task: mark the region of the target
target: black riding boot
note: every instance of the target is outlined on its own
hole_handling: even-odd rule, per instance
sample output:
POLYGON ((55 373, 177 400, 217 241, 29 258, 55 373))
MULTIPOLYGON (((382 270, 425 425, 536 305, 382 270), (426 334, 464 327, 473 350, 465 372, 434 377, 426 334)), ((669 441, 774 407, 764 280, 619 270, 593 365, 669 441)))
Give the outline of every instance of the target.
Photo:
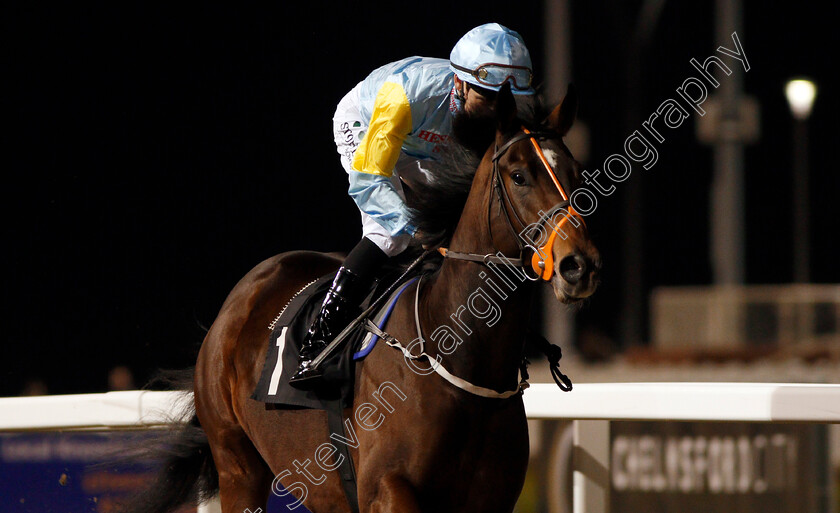
POLYGON ((301 389, 312 388, 320 382, 323 373, 312 366, 312 362, 326 347, 359 313, 360 303, 368 291, 368 285, 376 269, 387 260, 387 256, 373 243, 364 237, 346 259, 343 266, 338 271, 317 317, 305 337, 300 350, 300 367, 290 379, 290 384, 301 389))

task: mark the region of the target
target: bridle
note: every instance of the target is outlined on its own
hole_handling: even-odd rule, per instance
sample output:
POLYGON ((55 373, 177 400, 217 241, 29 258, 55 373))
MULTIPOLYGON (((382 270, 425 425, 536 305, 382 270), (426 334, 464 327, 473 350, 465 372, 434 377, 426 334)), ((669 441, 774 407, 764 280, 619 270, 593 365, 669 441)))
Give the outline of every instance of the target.
MULTIPOLYGON (((526 272, 524 276, 533 281, 550 280, 553 274, 553 256, 550 250, 562 225, 571 219, 574 226, 585 225, 582 217, 570 205, 570 199, 547 159, 538 141, 544 139, 562 137, 555 132, 545 131, 532 132, 523 126, 518 134, 507 141, 500 147, 496 147, 492 157, 493 167, 493 186, 506 222, 519 248, 519 257, 505 257, 498 251, 493 254, 480 254, 452 251, 444 247, 438 250, 444 257, 487 264, 491 263, 516 266, 532 270, 534 275, 526 272), (542 216, 534 228, 534 233, 545 229, 546 223, 562 212, 562 218, 554 224, 544 244, 538 247, 524 242, 520 234, 531 225, 523 221, 512 201, 499 171, 499 161, 511 146, 525 139, 529 139, 545 169, 563 199, 542 216), (528 251, 532 252, 530 262, 525 255, 528 251), (514 219, 520 227, 519 232, 514 226, 514 219)), ((487 223, 492 247, 496 249, 492 228, 492 207, 493 203, 492 198, 488 203, 487 223)))
MULTIPOLYGON (((495 254, 479 254, 458 252, 439 247, 439 252, 446 258, 477 262, 487 266, 491 263, 516 266, 534 271, 535 277, 525 271, 524 276, 532 281, 550 280, 553 274, 553 259, 551 247, 560 228, 570 219, 575 226, 585 226, 582 217, 571 208, 570 199, 547 159, 538 141, 542 139, 562 137, 558 133, 546 131, 532 132, 521 126, 521 131, 495 150, 492 159, 493 165, 492 178, 494 190, 508 227, 513 234, 520 252, 519 258, 509 258, 497 250, 495 254), (545 230, 545 224, 558 213, 563 212, 562 218, 552 226, 552 231, 543 245, 536 247, 521 240, 520 234, 531 226, 523 221, 512 201, 499 171, 499 161, 511 146, 525 139, 529 140, 563 200, 555 205, 535 223, 535 230, 545 230), (529 262, 524 255, 527 250, 533 252, 529 262), (521 227, 519 232, 514 225, 514 221, 521 227)), ((527 388, 526 362, 520 368, 520 382, 517 388, 502 393, 474 385, 454 375, 444 368, 438 356, 436 360, 425 353, 424 344, 425 340, 420 326, 418 309, 419 305, 420 283, 418 281, 415 302, 415 319, 421 352, 415 355, 407 348, 403 347, 392 337, 388 344, 402 350, 407 359, 427 358, 432 364, 432 369, 452 384, 473 394, 485 397, 502 398, 510 397, 527 388)), ((536 337, 541 351, 548 357, 551 374, 558 387, 567 392, 572 390, 571 380, 559 370, 560 348, 549 343, 540 337, 536 337)), ((491 194, 488 204, 487 221, 492 247, 496 249, 492 228, 492 209, 494 201, 491 194)), ((389 335, 383 332, 380 337, 389 335)))

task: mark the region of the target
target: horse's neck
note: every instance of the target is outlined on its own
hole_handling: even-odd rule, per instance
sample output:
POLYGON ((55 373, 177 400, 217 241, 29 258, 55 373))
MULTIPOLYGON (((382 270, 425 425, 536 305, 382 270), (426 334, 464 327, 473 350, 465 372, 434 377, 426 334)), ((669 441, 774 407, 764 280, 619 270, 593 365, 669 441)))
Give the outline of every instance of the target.
POLYGON ((433 357, 440 355, 442 364, 452 373, 476 385, 492 388, 501 391, 511 389, 515 384, 523 349, 524 333, 528 321, 532 292, 531 281, 520 281, 521 270, 502 266, 487 267, 479 264, 461 261, 447 261, 435 279, 424 285, 419 313, 427 352, 433 357), (454 343, 459 344, 452 350, 454 343))
MULTIPOLYGON (((473 262, 446 259, 436 277, 424 286, 420 319, 430 356, 440 355, 444 366, 456 375, 477 385, 502 390, 510 389, 515 382, 522 355, 525 328, 528 321, 533 286, 519 267, 492 264, 488 266, 473 262), (454 341, 461 341, 451 353, 445 354, 454 341)), ((513 255, 516 245, 502 220, 497 217, 492 220, 496 244, 502 244, 494 249, 487 220, 488 204, 492 199, 491 177, 486 168, 474 184, 451 243, 451 250, 483 254, 494 253, 501 250, 507 255, 513 255)))

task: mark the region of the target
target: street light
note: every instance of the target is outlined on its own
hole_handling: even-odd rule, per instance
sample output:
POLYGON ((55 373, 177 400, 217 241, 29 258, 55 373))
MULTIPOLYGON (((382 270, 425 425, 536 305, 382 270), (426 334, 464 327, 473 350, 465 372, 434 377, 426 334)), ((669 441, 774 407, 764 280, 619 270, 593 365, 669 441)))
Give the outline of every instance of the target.
POLYGON ((808 174, 808 143, 807 120, 810 115, 816 95, 816 86, 812 81, 805 79, 792 79, 786 83, 785 92, 791 112, 794 118, 793 144, 794 148, 793 172, 794 230, 793 238, 794 264, 793 274, 794 282, 806 283, 810 280, 809 271, 810 249, 808 194, 809 185, 808 174))
POLYGON ((785 92, 789 106, 794 117, 798 120, 806 120, 810 115, 816 95, 816 86, 812 81, 805 79, 793 79, 788 81, 785 88, 785 92))

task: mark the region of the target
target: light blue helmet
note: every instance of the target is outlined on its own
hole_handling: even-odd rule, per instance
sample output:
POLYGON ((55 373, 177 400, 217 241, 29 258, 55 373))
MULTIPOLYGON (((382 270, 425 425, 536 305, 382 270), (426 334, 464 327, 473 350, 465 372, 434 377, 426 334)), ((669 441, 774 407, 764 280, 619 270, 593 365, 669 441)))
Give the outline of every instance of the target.
POLYGON ((510 82, 512 92, 516 94, 534 94, 531 84, 533 75, 530 55, 521 36, 516 32, 496 23, 488 23, 472 29, 461 38, 454 47, 450 55, 450 67, 461 80, 482 88, 498 91, 506 80, 510 82))

